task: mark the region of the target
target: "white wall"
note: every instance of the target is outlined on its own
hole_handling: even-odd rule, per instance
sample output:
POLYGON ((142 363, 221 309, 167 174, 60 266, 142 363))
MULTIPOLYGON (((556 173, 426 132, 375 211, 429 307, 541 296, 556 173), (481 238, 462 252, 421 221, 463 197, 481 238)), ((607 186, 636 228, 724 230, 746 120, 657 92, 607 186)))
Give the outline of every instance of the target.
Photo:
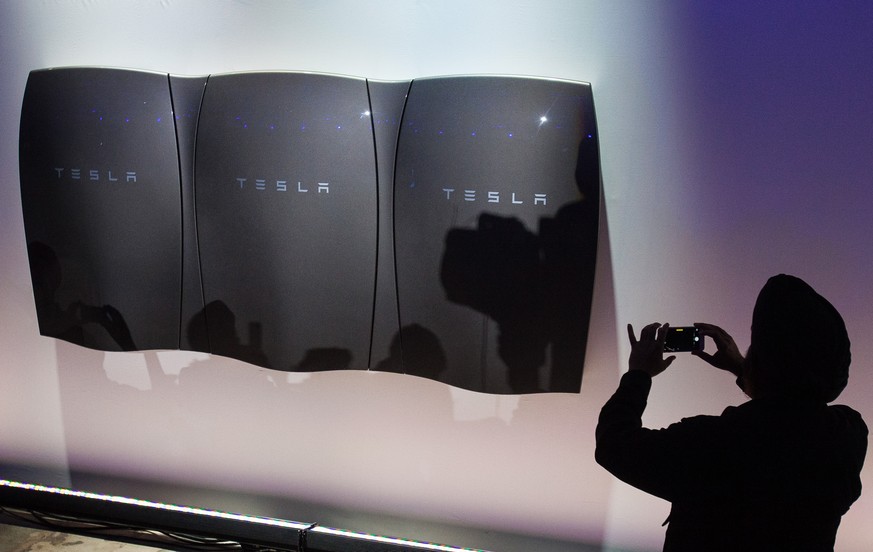
MULTIPOLYGON (((873 205, 873 8, 865 2, 774 3, 532 0, 492 1, 316 1, 262 2, 207 0, 37 2, 5 0, 0 5, 0 312, 0 463, 41 464, 214 490, 219 497, 212 506, 303 520, 317 514, 342 527, 510 550, 513 544, 492 539, 492 531, 511 531, 607 548, 659 550, 668 505, 613 480, 593 462, 593 431, 597 412, 616 384, 627 354, 624 324, 652 321, 720 323, 746 347, 751 310, 758 289, 770 275, 785 271, 805 278, 843 312, 853 341, 854 373, 842 400, 873 421, 871 358, 873 327, 873 223, 868 212, 873 205), (100 353, 39 337, 27 265, 18 183, 17 144, 19 112, 27 74, 32 69, 68 65, 117 66, 193 75, 257 69, 311 70, 391 80, 448 74, 501 73, 555 77, 592 82, 600 132, 607 227, 602 243, 589 352, 581 394, 502 397, 477 394, 410 377, 371 373, 324 373, 284 380, 286 376, 225 359, 180 352, 100 353), (446 533, 434 528, 441 522, 471 527, 473 532, 446 533), (297 512, 274 505, 277 497, 307 505, 297 512), (401 515, 420 522, 388 522, 401 515)), ((698 412, 713 413, 744 400, 730 380, 685 357, 656 381, 645 422, 655 427, 698 412)), ((867 492, 843 520, 837 550, 860 551, 873 549, 873 497, 867 492)), ((863 482, 873 484, 869 464, 863 482)))

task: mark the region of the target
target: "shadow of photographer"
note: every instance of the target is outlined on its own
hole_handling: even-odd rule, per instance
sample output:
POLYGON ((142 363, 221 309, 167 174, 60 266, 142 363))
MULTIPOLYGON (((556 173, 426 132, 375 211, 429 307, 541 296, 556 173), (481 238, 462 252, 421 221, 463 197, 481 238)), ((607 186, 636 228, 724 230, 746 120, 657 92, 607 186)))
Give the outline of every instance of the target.
POLYGON ((553 217, 540 219, 537 233, 528 230, 520 219, 482 212, 475 229, 453 228, 447 232, 440 270, 440 280, 449 301, 471 308, 493 320, 499 327, 498 354, 506 367, 508 384, 513 393, 550 392, 576 392, 580 390, 589 323, 596 258, 600 187, 596 140, 589 136, 580 141, 575 176, 580 195, 578 200, 563 205, 553 217), (548 378, 541 377, 541 370, 548 365, 548 378))

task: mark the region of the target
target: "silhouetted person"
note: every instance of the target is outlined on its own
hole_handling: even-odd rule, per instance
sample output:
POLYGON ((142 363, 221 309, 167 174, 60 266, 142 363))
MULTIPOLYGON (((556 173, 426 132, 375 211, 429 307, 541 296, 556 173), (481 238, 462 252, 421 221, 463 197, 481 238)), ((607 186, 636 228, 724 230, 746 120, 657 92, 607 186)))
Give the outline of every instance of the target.
MULTIPOLYGON (((28 244, 28 252, 36 306, 41 334, 70 342, 81 346, 98 347, 93 338, 89 339, 85 329, 90 324, 101 326, 121 351, 134 351, 136 347, 127 324, 118 309, 110 305, 95 306, 86 304, 80 301, 73 301, 65 310, 59 305, 56 295, 63 279, 62 267, 57 255, 52 248, 41 242, 34 241, 28 244)), ((109 343, 101 343, 98 348, 112 347, 109 343)))
POLYGON ((403 327, 393 338, 390 345, 390 356, 377 364, 373 370, 384 372, 400 372, 439 381, 440 375, 447 369, 447 361, 445 352, 438 338, 433 332, 418 324, 412 324, 403 327))
POLYGON ((440 277, 448 301, 470 307, 494 320, 498 326, 498 355, 506 367, 508 387, 515 393, 552 392, 576 393, 580 390, 589 323, 597 245, 600 177, 596 140, 589 136, 579 142, 575 179, 579 194, 578 199, 561 206, 554 217, 540 217, 538 233, 529 231, 520 219, 484 212, 479 215, 477 229, 453 228, 446 235, 440 277), (543 390, 540 383, 540 370, 550 362, 548 382, 543 390))
POLYGON ((666 369, 676 357, 662 357, 667 325, 649 324, 636 340, 632 326, 628 326, 631 349, 628 372, 622 378, 618 389, 602 409, 596 433, 596 460, 621 480, 672 503, 664 551, 832 551, 840 519, 861 493, 860 474, 866 453, 867 428, 859 413, 845 406, 828 406, 847 384, 851 349, 844 322, 834 307, 799 278, 781 275, 771 278, 759 294, 753 313, 750 347, 744 359, 731 337, 721 328, 708 324, 697 324, 702 334, 714 340, 716 353, 693 353, 717 368, 732 372, 750 400, 740 406, 727 408, 720 416, 689 417, 662 430, 643 429, 641 420, 653 377, 666 369))
POLYGON ((72 308, 64 309, 59 304, 56 296, 63 279, 61 264, 54 250, 44 243, 35 241, 28 244, 28 254, 36 308, 41 335, 58 338, 79 345, 84 345, 85 340, 80 318, 74 313, 72 308))
POLYGON ((197 312, 188 323, 187 334, 192 350, 206 352, 240 360, 259 366, 271 368, 270 364, 260 341, 260 325, 256 323, 249 324, 249 344, 244 344, 237 333, 236 324, 236 316, 226 303, 220 300, 214 300, 206 305, 203 309, 197 312))

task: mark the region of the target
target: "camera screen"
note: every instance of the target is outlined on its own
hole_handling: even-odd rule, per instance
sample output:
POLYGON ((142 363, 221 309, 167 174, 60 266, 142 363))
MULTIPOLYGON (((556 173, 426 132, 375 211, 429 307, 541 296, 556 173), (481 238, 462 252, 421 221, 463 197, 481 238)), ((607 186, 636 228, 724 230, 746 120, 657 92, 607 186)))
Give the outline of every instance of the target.
POLYGON ((697 327, 688 326, 686 327, 672 327, 668 329, 664 349, 665 352, 687 352, 702 349, 702 340, 698 333, 697 327))

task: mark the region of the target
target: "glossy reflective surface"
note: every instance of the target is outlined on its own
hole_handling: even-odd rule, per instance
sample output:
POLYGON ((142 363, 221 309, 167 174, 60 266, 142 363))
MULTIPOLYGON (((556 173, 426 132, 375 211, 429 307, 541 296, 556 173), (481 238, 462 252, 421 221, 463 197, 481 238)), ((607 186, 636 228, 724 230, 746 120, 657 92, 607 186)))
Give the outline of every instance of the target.
POLYGON ((577 392, 581 384, 595 267, 600 193, 598 143, 590 86, 584 83, 517 77, 450 77, 372 84, 361 78, 294 72, 260 72, 186 77, 117 69, 71 68, 32 72, 22 111, 21 180, 33 280, 42 334, 100 350, 186 349, 211 353, 282 371, 369 369, 409 374, 489 393, 577 392))
POLYGON ((22 107, 20 134, 20 168, 22 201, 32 278, 41 334, 104 350, 178 348, 182 225, 179 166, 170 90, 166 74, 99 68, 36 70, 30 76, 22 107))

